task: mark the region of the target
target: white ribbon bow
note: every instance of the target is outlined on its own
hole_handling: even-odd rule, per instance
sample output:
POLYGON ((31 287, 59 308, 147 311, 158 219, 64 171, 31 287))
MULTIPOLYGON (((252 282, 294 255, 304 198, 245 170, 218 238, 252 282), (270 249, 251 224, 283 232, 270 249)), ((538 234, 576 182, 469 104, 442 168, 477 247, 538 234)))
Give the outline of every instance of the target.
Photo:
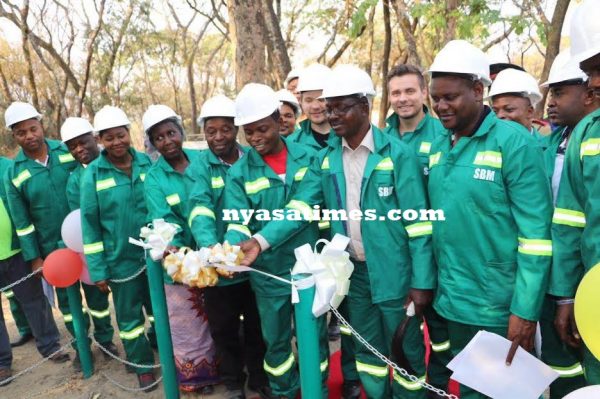
POLYGON ((130 243, 141 247, 147 250, 149 250, 151 258, 155 261, 161 260, 165 251, 177 232, 180 228, 178 225, 164 221, 163 219, 155 219, 152 223, 147 226, 141 228, 140 232, 140 236, 143 240, 138 240, 130 237, 129 240, 130 243))

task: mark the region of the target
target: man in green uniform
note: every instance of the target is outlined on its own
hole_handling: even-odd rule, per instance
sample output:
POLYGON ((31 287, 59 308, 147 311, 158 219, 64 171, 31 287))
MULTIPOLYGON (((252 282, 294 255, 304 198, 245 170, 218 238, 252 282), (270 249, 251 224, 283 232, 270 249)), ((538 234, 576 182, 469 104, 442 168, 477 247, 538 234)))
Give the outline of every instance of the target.
MULTIPOLYGON (((233 399, 243 398, 245 381, 244 365, 248 373, 248 387, 264 398, 269 398, 271 394, 267 376, 263 368, 265 350, 255 296, 250 285, 249 277, 245 274, 238 274, 229 279, 221 277, 217 286, 204 288, 204 296, 211 334, 217 347, 220 358, 219 374, 227 390, 227 397, 233 399), (243 340, 240 334, 240 318, 243 318, 243 340)), ((222 95, 207 100, 203 105, 197 124, 203 129, 209 149, 202 154, 202 165, 189 171, 195 182, 191 191, 189 223, 194 239, 199 247, 208 247, 224 241, 226 224, 223 220, 223 207, 225 182, 228 171, 235 163, 247 153, 248 149, 237 144, 236 140, 238 129, 234 124, 235 110, 235 102, 222 95), (215 218, 206 217, 206 208, 214 211, 215 218), (203 201, 207 201, 209 207, 203 207, 203 201)))
MULTIPOLYGON (((581 120, 574 129, 567 146, 564 161, 564 167, 552 222, 552 231, 555 242, 555 251, 549 289, 549 293, 558 297, 555 324, 562 340, 571 346, 578 347, 582 344, 574 319, 574 310, 573 299, 580 281, 584 274, 600 262, 600 208, 598 203, 599 187, 597 183, 600 165, 600 109, 596 109, 581 120)), ((596 98, 600 97, 600 26, 597 22, 600 17, 600 10, 596 1, 586 0, 576 9, 571 22, 571 55, 588 77, 589 81, 588 86, 593 91, 596 98)), ((587 383, 591 385, 600 384, 600 361, 584 346, 583 364, 587 383)))
MULTIPOLYGON (((418 67, 408 64, 399 64, 391 69, 387 78, 390 104, 394 112, 386 121, 387 125, 383 132, 397 137, 409 146, 417 157, 421 165, 424 177, 428 175, 429 153, 433 140, 439 136, 444 129, 440 121, 432 116, 425 104, 428 94, 427 86, 422 72, 418 67)), ((425 317, 431 343, 431 353, 427 370, 427 375, 429 383, 439 388, 447 389, 450 375, 450 370, 445 367, 451 359, 450 346, 445 320, 438 315, 432 307, 428 307, 425 311, 425 317)))
MULTIPOLYGON (((5 112, 6 125, 10 128, 17 143, 21 148, 13 164, 8 170, 6 188, 10 212, 21 246, 24 260, 31 262, 33 271, 42 267, 44 258, 59 247, 61 239, 61 226, 65 217, 69 212, 66 196, 66 183, 71 171, 76 167, 76 162, 69 152, 59 141, 44 139, 44 130, 40 121, 41 116, 30 104, 15 102, 5 112)), ((66 327, 73 337, 74 331, 65 288, 56 288, 60 311, 63 315, 66 327)), ((61 354, 58 358, 64 361, 69 359, 68 354, 61 354)))
MULTIPOLYGON (((328 119, 336 135, 309 168, 298 191, 286 205, 287 212, 311 213, 313 206, 323 204, 329 210, 342 211, 347 215, 362 214, 362 218, 335 218, 331 220, 332 232, 350 236, 350 255, 355 266, 347 299, 351 324, 359 334, 384 355, 390 356, 392 339, 396 329, 406 318, 406 306, 412 301, 419 316, 430 303, 436 279, 435 267, 431 250, 431 222, 404 219, 400 222, 387 220, 390 211, 402 209, 428 209, 422 173, 413 151, 403 143, 389 135, 385 135, 370 123, 371 100, 375 93, 371 79, 365 72, 354 66, 343 65, 336 68, 330 81, 322 93, 327 102, 328 119), (370 218, 366 210, 374 210, 379 214, 370 218)), ((356 340, 356 363, 360 378, 368 397, 379 398, 425 398, 425 393, 419 382, 409 380, 394 372, 392 383, 387 365, 356 340)), ((243 263, 249 264, 255 257, 273 247, 277 248, 285 239, 306 226, 307 221, 288 218, 281 221, 271 221, 241 246, 246 255, 243 263)), ((402 347, 411 368, 421 381, 425 381, 424 346, 418 318, 409 318, 402 347)))
MULTIPOLYGON (((447 320, 452 354, 456 356, 481 329, 486 330, 508 338, 513 343, 506 360, 510 364, 518 345, 531 352, 546 288, 552 253, 552 243, 550 239, 550 219, 552 212, 551 192, 545 173, 541 149, 523 127, 517 124, 500 120, 483 102, 484 87, 490 83, 488 62, 484 53, 464 40, 452 40, 438 53, 430 70, 432 81, 430 91, 434 110, 447 130, 432 143, 428 187, 432 209, 444 210, 445 220, 433 223, 433 245, 438 265, 438 286, 434 303, 436 311, 447 320)), ((483 398, 481 394, 461 385, 461 398, 483 398)))
MULTIPOLYGON (((61 128, 61 137, 71 154, 79 164, 69 177, 66 189, 69 208, 72 211, 80 208, 80 188, 81 176, 86 167, 99 156, 99 151, 96 138, 93 132, 93 128, 87 119, 71 117, 66 119, 61 128)), ((112 341, 114 332, 111 321, 108 298, 108 293, 103 293, 95 285, 81 284, 86 299, 87 307, 94 325, 94 337, 104 348, 114 355, 118 355, 118 350, 112 341)), ((80 370, 79 358, 75 357, 75 368, 80 370)), ((105 358, 110 359, 109 355, 104 352, 105 358)), ((86 324, 89 328, 89 319, 86 319, 86 324)), ((78 290, 79 299, 81 302, 81 294, 78 290)))

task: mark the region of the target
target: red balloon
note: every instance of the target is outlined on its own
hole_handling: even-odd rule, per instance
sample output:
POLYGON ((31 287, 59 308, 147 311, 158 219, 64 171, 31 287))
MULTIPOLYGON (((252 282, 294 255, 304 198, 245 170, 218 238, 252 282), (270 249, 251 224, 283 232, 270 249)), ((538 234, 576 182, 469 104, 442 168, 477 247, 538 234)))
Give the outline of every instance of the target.
POLYGON ((80 255, 76 252, 67 248, 62 249, 58 249, 49 254, 44 261, 43 266, 43 275, 47 282, 55 287, 64 288, 68 287, 78 281, 81 274, 83 265, 80 255))

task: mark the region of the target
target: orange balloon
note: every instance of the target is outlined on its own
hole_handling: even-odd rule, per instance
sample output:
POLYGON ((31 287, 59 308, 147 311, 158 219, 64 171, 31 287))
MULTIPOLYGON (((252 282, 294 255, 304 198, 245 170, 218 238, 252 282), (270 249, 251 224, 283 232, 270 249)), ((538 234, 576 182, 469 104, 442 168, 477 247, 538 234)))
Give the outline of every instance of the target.
POLYGON ((81 274, 83 265, 80 255, 76 252, 67 248, 62 249, 58 249, 49 254, 44 261, 43 266, 43 275, 47 282, 55 287, 64 288, 68 287, 78 281, 81 274))

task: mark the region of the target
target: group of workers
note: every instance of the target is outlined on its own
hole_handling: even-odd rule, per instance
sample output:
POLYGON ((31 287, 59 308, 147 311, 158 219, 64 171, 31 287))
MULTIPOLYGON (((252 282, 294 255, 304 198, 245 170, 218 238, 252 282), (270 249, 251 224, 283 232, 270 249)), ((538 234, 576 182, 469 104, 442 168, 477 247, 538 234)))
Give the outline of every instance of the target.
MULTIPOLYGON (((591 0, 580 5, 571 22, 571 47, 555 58, 546 86, 549 90, 548 117, 554 131, 544 136, 533 127, 534 108, 542 98, 537 81, 521 68, 505 68, 492 78, 486 54, 466 41, 452 39, 436 56, 426 78, 416 66, 402 64, 391 68, 387 82, 392 113, 383 131, 371 123, 372 102, 376 92, 369 74, 351 64, 329 68, 315 63, 288 77, 286 90, 277 92, 263 84, 247 83, 233 100, 221 95, 205 100, 198 121, 209 147, 203 151, 184 149, 182 118, 166 105, 150 105, 141 120, 149 145, 161 155, 156 162, 131 147, 130 120, 121 109, 107 105, 95 114, 93 124, 82 118, 67 117, 60 130, 62 142, 46 139, 40 113, 28 103, 15 102, 5 110, 5 123, 21 150, 14 160, 0 157, 0 236, 0 285, 4 286, 40 268, 45 257, 61 246, 61 223, 70 210, 80 209, 85 257, 94 286, 81 284, 96 341, 117 356, 108 302, 111 291, 122 346, 142 389, 155 389, 153 365, 155 340, 145 265, 153 260, 127 241, 156 218, 179 226, 169 249, 210 247, 226 241, 240 246, 246 256, 241 263, 289 280, 296 248, 339 233, 351 238, 348 249, 354 268, 347 297, 339 309, 358 334, 385 356, 393 357, 420 380, 415 382, 395 372, 341 327, 343 398, 359 398, 363 388, 368 398, 437 398, 437 393, 424 390, 421 381, 446 390, 451 373, 445 366, 483 328, 513 341, 505 362, 510 364, 518 346, 533 353, 536 328, 541 332, 540 358, 561 375, 550 387, 550 398, 559 398, 587 384, 600 384, 600 363, 583 344, 574 322, 574 295, 582 276, 600 261, 600 210, 596 180, 600 170, 600 11, 591 0), (389 214, 390 209, 443 210, 444 220, 333 219, 287 218, 270 220, 254 216, 247 222, 223 220, 223 210, 260 210, 307 214, 316 208, 389 214), (237 143, 240 126, 249 147, 237 143), (391 341, 402 324, 402 339, 391 341), (428 95, 437 118, 426 106, 428 95), (426 363, 426 344, 430 345, 430 355, 426 363), (415 316, 406 315, 414 305, 415 316)), ((208 394, 221 382, 229 399, 245 398, 245 386, 263 398, 295 398, 299 391, 299 374, 293 347, 292 306, 289 285, 258 273, 238 273, 202 290, 173 282, 165 272, 165 291, 180 390, 208 394)), ((23 336, 32 335, 41 354, 58 363, 69 360, 69 354, 59 351, 59 334, 40 279, 31 277, 11 290, 22 313, 23 336)), ((5 324, 0 322, 0 383, 10 381, 12 356, 5 324)), ((323 392, 326 396, 329 357, 326 315, 318 319, 323 392)), ((73 334, 72 320, 64 288, 55 290, 68 332, 73 334)), ((461 385, 460 398, 483 398, 482 394, 461 385)), ((74 367, 81 367, 76 353, 74 367)))

